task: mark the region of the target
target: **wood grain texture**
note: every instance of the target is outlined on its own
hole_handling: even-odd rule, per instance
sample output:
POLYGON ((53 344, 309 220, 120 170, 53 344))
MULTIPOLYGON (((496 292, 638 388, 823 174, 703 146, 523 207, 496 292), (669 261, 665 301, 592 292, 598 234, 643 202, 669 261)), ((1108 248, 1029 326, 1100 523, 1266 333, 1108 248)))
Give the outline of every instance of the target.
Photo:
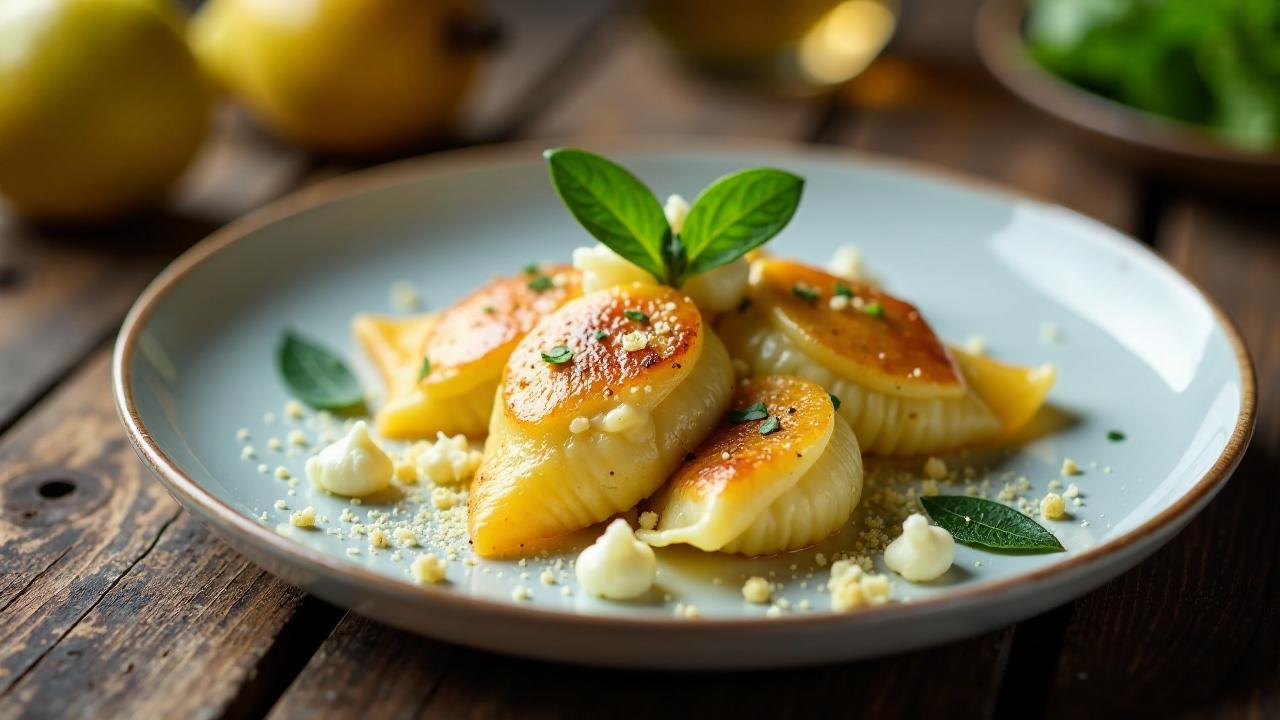
POLYGON ((0 717, 152 717, 180 715, 217 716, 255 687, 247 681, 283 627, 304 607, 302 593, 272 578, 212 538, 208 531, 180 510, 137 460, 119 425, 109 394, 109 356, 104 350, 0 443, 0 554, 6 559, 0 586, 0 717))
POLYGON ((341 718, 375 708, 385 717, 512 718, 577 718, 607 716, 619 718, 708 717, 843 717, 914 718, 944 715, 955 718, 988 717, 994 702, 993 683, 998 684, 1005 659, 1008 631, 921 652, 872 661, 817 668, 762 672, 706 673, 635 672, 577 667, 512 658, 446 645, 394 630, 352 614, 347 616, 273 710, 272 717, 341 718), (922 681, 932 677, 946 682, 922 681))
POLYGON ((1184 716, 1259 718, 1280 716, 1280 553, 1280 524, 1275 521, 1274 491, 1280 470, 1280 320, 1280 211, 1180 195, 1171 201, 1161 223, 1160 247, 1170 260, 1214 298, 1240 328, 1258 369, 1259 411, 1253 442, 1236 474, 1214 501, 1179 535, 1151 559, 1077 603, 1049 702, 1053 717, 1075 717, 1105 708, 1110 716, 1184 716))
POLYGON ((849 86, 843 97, 849 108, 846 120, 836 123, 829 133, 834 142, 985 178, 1023 194, 1061 204, 1128 231, 1137 226, 1138 186, 1129 172, 1075 146, 1052 125, 1007 94, 983 74, 896 56, 882 57, 849 86))
POLYGON ((580 60, 590 71, 583 74, 582 79, 522 130, 524 135, 544 137, 594 136, 629 134, 725 134, 737 136, 802 139, 822 115, 822 107, 814 102, 777 98, 727 86, 695 76, 679 64, 639 18, 625 13, 599 32, 580 60))

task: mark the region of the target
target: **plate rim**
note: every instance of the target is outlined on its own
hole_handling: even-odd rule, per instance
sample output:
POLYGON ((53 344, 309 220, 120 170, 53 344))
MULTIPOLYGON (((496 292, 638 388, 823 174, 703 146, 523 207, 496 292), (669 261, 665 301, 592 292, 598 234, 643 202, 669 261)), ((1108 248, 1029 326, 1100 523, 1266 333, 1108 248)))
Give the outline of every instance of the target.
MULTIPOLYGON (((578 626, 616 626, 690 629, 689 620, 619 614, 586 614, 467 595, 442 587, 410 583, 341 559, 282 536, 239 511, 187 475, 153 438, 136 408, 130 367, 141 332, 160 303, 189 273, 254 232, 305 211, 372 192, 455 171, 512 164, 542 155, 542 148, 562 146, 590 147, 608 152, 766 152, 833 164, 851 163, 895 172, 916 179, 955 185, 1009 202, 1043 204, 1108 231, 1107 240, 1139 249, 1185 284, 1210 308, 1231 346, 1241 378, 1240 410, 1228 441, 1210 469, 1173 503, 1137 527, 1094 547, 1019 576, 983 583, 935 597, 869 607, 853 613, 823 612, 786 615, 768 620, 769 627, 818 627, 854 624, 936 610, 999 595, 1012 589, 1035 590, 1058 576, 1118 554, 1169 528, 1181 529, 1226 482, 1242 458, 1255 428, 1257 393, 1253 362, 1236 326, 1195 282, 1142 242, 1102 222, 1055 203, 1049 203, 999 183, 921 161, 889 157, 860 150, 776 140, 655 135, 620 135, 526 140, 473 146, 399 160, 330 178, 276 199, 221 227, 180 254, 151 281, 135 301, 122 324, 112 354, 112 393, 118 416, 135 451, 177 501, 220 530, 236 534, 266 555, 291 565, 300 561, 319 575, 423 602, 447 604, 457 611, 478 611, 515 620, 547 621, 578 626)), ((740 629, 760 626, 764 619, 705 617, 696 622, 701 628, 740 629)))

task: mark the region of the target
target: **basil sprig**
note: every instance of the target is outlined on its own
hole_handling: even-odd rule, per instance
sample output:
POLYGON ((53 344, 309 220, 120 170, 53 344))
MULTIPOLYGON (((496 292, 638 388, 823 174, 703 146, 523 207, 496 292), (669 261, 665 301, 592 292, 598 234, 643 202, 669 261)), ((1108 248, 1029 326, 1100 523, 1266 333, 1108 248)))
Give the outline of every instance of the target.
POLYGON ((355 410, 363 406, 363 391, 355 377, 340 358, 328 349, 291 331, 285 331, 277 352, 278 369, 283 380, 293 395, 313 408, 337 411, 355 410))
POLYGON ((788 224, 799 203, 805 181, 797 175, 773 168, 753 168, 725 175, 708 186, 695 200, 680 232, 676 234, 668 223, 656 195, 633 174, 606 158, 578 149, 562 148, 545 151, 552 184, 567 208, 592 236, 627 260, 650 273, 659 282, 679 288, 692 276, 731 263, 771 239, 788 224))
POLYGON ((957 542, 989 548, 1033 552, 1060 552, 1066 550, 1054 535, 1021 512, 1000 503, 976 497, 953 495, 920 497, 921 504, 935 523, 949 532, 957 542))

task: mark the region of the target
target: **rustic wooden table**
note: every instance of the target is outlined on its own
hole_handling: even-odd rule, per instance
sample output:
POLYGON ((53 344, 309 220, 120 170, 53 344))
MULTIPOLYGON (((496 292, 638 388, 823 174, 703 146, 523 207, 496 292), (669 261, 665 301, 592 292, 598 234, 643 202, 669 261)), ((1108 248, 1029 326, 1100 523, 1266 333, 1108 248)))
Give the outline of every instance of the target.
POLYGON ((992 84, 977 66, 967 42, 972 2, 914 3, 889 54, 835 99, 788 101, 734 91, 694 77, 676 65, 623 3, 583 0, 514 1, 494 4, 514 32, 467 112, 465 142, 628 133, 717 134, 799 140, 890 154, 978 175, 1093 216, 1149 242, 1211 295, 1240 326, 1257 365, 1262 403, 1252 448, 1227 488, 1181 535, 1141 566, 1084 598, 1026 622, 956 644, 891 658, 823 668, 752 674, 646 674, 573 668, 502 657, 414 637, 328 605, 282 583, 227 548, 165 494, 134 455, 117 421, 109 394, 108 349, 129 303, 162 265, 210 230, 275 197, 350 168, 314 160, 265 138, 232 110, 221 117, 218 132, 170 212, 108 233, 46 235, 0 216, 0 717, 446 716, 661 717, 670 713, 754 717, 805 715, 968 716, 1192 715, 1278 717, 1280 708, 1280 527, 1268 498, 1280 468, 1280 241, 1280 207, 1202 195, 1091 155, 992 84))

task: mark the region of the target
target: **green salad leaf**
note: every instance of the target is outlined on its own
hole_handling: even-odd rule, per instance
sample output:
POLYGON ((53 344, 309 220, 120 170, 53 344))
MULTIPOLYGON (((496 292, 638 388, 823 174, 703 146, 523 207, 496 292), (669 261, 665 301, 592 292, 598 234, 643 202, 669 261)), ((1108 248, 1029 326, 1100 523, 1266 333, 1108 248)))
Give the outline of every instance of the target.
POLYGON ((1030 4, 1025 29, 1029 52, 1036 61, 1055 74, 1087 90, 1142 110, 1210 128, 1226 141, 1247 149, 1266 150, 1280 144, 1280 4, 1273 0, 1035 0, 1030 4))
MULTIPOLYGON (((314 341, 305 338, 290 330, 286 330, 277 351, 278 370, 289 391, 301 401, 314 408, 337 411, 353 410, 363 405, 363 391, 355 377, 338 355, 314 341)), ((424 358, 423 368, 429 367, 424 358)))

